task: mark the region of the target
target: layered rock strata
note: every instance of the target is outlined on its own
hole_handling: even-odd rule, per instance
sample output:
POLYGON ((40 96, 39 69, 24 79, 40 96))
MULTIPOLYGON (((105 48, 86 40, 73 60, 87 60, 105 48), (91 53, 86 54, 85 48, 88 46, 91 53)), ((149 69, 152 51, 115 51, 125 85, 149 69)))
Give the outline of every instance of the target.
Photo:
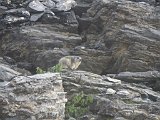
POLYGON ((16 77, 4 85, 0 87, 0 119, 3 120, 39 120, 43 119, 52 120, 62 120, 64 119, 65 105, 66 101, 65 94, 62 84, 62 80, 59 74, 57 73, 47 73, 45 74, 39 74, 31 76, 20 76, 16 77))

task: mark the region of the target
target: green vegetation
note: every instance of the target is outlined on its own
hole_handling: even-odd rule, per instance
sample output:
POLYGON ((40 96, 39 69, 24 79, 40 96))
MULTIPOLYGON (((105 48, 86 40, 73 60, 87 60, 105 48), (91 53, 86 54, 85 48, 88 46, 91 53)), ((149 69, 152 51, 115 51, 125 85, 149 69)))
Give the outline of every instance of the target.
POLYGON ((62 66, 59 64, 56 65, 48 69, 49 72, 61 72, 62 70, 62 66))
POLYGON ((42 74, 47 72, 43 70, 39 67, 36 68, 36 73, 38 74, 42 74))
POLYGON ((69 116, 76 118, 81 117, 79 116, 85 115, 83 114, 89 111, 88 109, 89 105, 93 103, 93 97, 90 95, 86 95, 82 92, 72 97, 71 100, 68 101, 66 105, 66 115, 69 116))
POLYGON ((59 64, 56 65, 50 68, 46 71, 39 67, 36 68, 36 73, 38 74, 42 74, 48 72, 61 72, 62 70, 62 66, 59 64))

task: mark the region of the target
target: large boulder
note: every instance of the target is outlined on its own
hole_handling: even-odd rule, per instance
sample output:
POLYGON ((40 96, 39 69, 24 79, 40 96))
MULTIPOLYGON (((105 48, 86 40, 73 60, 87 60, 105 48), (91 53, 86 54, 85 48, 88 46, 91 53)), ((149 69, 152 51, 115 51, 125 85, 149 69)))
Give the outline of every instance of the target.
POLYGON ((0 86, 0 120, 26 120, 30 119, 34 120, 45 119, 63 120, 64 116, 66 98, 65 97, 65 93, 63 89, 62 82, 62 80, 59 73, 48 73, 44 74, 39 74, 32 76, 22 76, 16 77, 9 82, 4 86, 0 86))
POLYGON ((93 2, 91 7, 88 11, 83 17, 79 19, 80 23, 80 29, 82 37, 86 39, 85 45, 91 49, 100 49, 106 52, 110 52, 112 57, 110 61, 108 66, 106 66, 106 70, 103 71, 103 74, 108 73, 127 71, 139 71, 158 70, 160 69, 159 64, 160 53, 159 50, 160 43, 159 41, 160 33, 159 29, 160 25, 160 20, 159 7, 155 7, 148 4, 144 2, 135 2, 127 1, 123 0, 118 2, 113 0, 102 0, 93 2), (85 28, 81 27, 84 23, 89 25, 85 28))
MULTIPOLYGON (((154 92, 151 88, 144 86, 146 85, 135 84, 131 84, 123 82, 120 80, 113 78, 99 75, 84 71, 75 71, 69 72, 70 71, 62 73, 61 74, 63 81, 64 89, 67 93, 68 98, 72 97, 74 95, 83 91, 83 93, 87 95, 91 95, 93 98, 93 103, 87 107, 89 111, 84 113, 82 116, 76 118, 76 120, 88 120, 92 119, 97 120, 104 120, 108 119, 117 120, 159 120, 160 118, 160 106, 159 108, 160 102, 160 95, 158 92, 154 92)), ((77 97, 77 101, 79 100, 77 97)), ((77 106, 78 107, 81 105, 77 106)))

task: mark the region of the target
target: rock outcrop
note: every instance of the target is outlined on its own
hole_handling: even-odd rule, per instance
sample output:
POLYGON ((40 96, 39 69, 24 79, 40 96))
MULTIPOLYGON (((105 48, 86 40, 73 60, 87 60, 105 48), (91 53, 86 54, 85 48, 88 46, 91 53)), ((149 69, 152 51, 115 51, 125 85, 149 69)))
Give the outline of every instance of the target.
POLYGON ((91 111, 84 114, 84 115, 78 118, 75 119, 77 120, 92 120, 90 119, 99 120, 107 120, 105 119, 114 120, 160 120, 160 106, 159 108, 160 102, 160 95, 158 92, 154 92, 151 88, 147 87, 144 85, 132 83, 131 84, 123 82, 120 80, 112 78, 106 76, 102 76, 84 71, 76 71, 72 72, 62 73, 62 77, 65 91, 66 91, 68 96, 73 96, 73 94, 78 93, 82 91, 86 94, 89 95, 93 95, 94 99, 93 103, 89 107, 89 111, 91 111))
MULTIPOLYGON (((65 11, 54 12, 52 8, 54 4, 49 4, 44 1, 39 3, 36 3, 37 7, 33 7, 29 1, 29 8, 33 9, 28 11, 33 14, 29 16, 28 12, 23 9, 10 10, 6 11, 7 7, 2 6, 0 10, 4 13, 1 20, 3 21, 4 16, 18 14, 20 18, 25 17, 27 20, 33 18, 36 22, 38 18, 38 23, 34 25, 23 22, 24 23, 32 26, 15 27, 3 32, 2 36, 2 54, 9 56, 20 62, 26 61, 32 64, 36 67, 39 66, 45 68, 55 65, 62 56, 69 55, 80 55, 83 59, 80 69, 100 74, 112 73, 116 73, 128 71, 135 72, 143 72, 151 70, 160 70, 160 65, 159 60, 160 56, 159 49, 160 44, 159 41, 160 33, 159 29, 160 25, 160 10, 159 6, 154 6, 152 0, 150 4, 145 0, 140 2, 133 0, 132 1, 124 0, 117 1, 113 0, 100 0, 90 1, 77 0, 77 6, 69 5, 70 1, 66 4, 75 8, 65 11), (46 62, 44 63, 44 58, 46 62)), ((46 2, 51 2, 50 0, 46 2)))
POLYGON ((159 28, 160 23, 159 10, 160 10, 159 6, 155 7, 148 4, 144 2, 133 2, 124 0, 118 1, 106 0, 101 1, 95 1, 85 15, 88 17, 83 17, 78 20, 83 21, 80 27, 81 27, 84 22, 84 18, 86 23, 90 20, 90 24, 87 29, 79 28, 81 29, 83 38, 87 38, 86 39, 85 47, 86 46, 92 49, 96 49, 112 53, 108 56, 112 56, 111 61, 110 59, 109 65, 106 65, 106 69, 103 70, 103 74, 108 73, 118 72, 131 71, 136 72, 152 70, 159 70, 159 60, 160 56, 159 49, 159 37, 160 33, 159 28))
POLYGON ((62 82, 62 80, 59 73, 47 73, 45 74, 39 74, 32 76, 20 76, 13 78, 13 79, 2 86, 0 86, 0 120, 38 120, 42 119, 53 120, 63 120, 64 116, 65 108, 65 104, 67 101, 65 97, 65 93, 63 89, 62 82))
POLYGON ((74 119, 81 120, 104 120, 108 119, 117 120, 160 120, 160 93, 152 90, 160 91, 160 40, 160 11, 159 0, 144 0, 56 0, 0 0, 0 56, 5 56, 0 59, 0 120, 30 120, 49 119, 62 120, 64 116, 65 102, 66 104, 65 91, 69 99, 75 94, 82 91, 87 95, 93 95, 93 103, 88 108, 89 111, 82 116, 74 119), (74 55, 82 57, 82 63, 79 68, 85 71, 67 71, 60 74, 56 73, 47 73, 39 75, 28 76, 28 70, 35 74, 35 67, 40 67, 46 69, 57 64, 60 58, 67 55, 74 55), (62 84, 63 79, 64 91, 62 84))
POLYGON ((158 71, 148 71, 146 72, 122 72, 118 74, 107 74, 107 76, 113 77, 117 79, 120 79, 126 82, 134 83, 138 83, 145 84, 148 86, 152 87, 154 90, 159 91, 160 91, 160 72, 158 71))

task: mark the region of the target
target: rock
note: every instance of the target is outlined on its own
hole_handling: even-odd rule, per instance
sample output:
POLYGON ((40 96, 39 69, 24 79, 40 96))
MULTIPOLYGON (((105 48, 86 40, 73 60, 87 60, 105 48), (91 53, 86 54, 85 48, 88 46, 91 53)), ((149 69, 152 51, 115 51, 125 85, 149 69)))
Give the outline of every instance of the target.
POLYGON ((51 9, 52 9, 56 7, 55 1, 54 3, 52 0, 47 0, 41 3, 44 3, 42 4, 51 9))
POLYGON ((35 22, 39 19, 44 15, 44 11, 43 13, 39 13, 31 15, 30 20, 31 21, 35 22))
POLYGON ((89 48, 96 49, 97 42, 100 40, 101 46, 104 46, 103 51, 111 52, 112 59, 108 63, 105 70, 103 70, 102 74, 109 73, 116 73, 128 71, 135 72, 142 72, 152 70, 159 70, 159 54, 160 56, 159 49, 159 21, 159 15, 158 8, 153 8, 155 7, 143 2, 136 3, 138 2, 126 1, 105 1, 101 0, 99 1, 94 1, 92 4, 90 9, 88 9, 86 14, 84 14, 80 20, 81 21, 84 19, 88 20, 88 24, 86 28, 80 29, 81 31, 82 38, 85 38, 85 43, 83 44, 89 48), (146 17, 143 15, 147 13, 146 17), (152 22, 156 20, 158 22, 152 22), (137 19, 140 21, 142 22, 138 22, 137 19), (149 26, 148 28, 146 24, 149 26))
POLYGON ((6 38, 4 34, 3 38, 3 44, 2 46, 4 55, 9 56, 13 58, 18 62, 22 62, 25 61, 29 63, 31 63, 36 67, 40 66, 38 67, 46 68, 51 67, 58 63, 59 59, 63 57, 64 56, 69 55, 69 49, 65 49, 65 46, 68 46, 68 48, 73 49, 76 45, 81 43, 82 39, 81 38, 78 34, 72 32, 76 32, 77 31, 69 32, 70 28, 64 27, 64 25, 58 24, 57 25, 53 24, 54 25, 46 24, 36 24, 38 25, 28 26, 24 26, 19 29, 20 28, 15 28, 6 34, 6 38), (11 36, 9 37, 14 39, 8 39, 7 36, 11 36), (9 40, 11 42, 6 42, 9 40), (7 44, 10 43, 12 44, 7 44))
MULTIPOLYGON (((156 28, 159 28, 159 11, 158 7, 155 7, 143 2, 123 1, 115 2, 117 1, 77 1, 77 3, 87 3, 86 7, 84 12, 76 13, 81 17, 77 17, 78 21, 76 20, 74 12, 67 11, 62 13, 58 10, 55 15, 49 13, 45 13, 46 9, 53 10, 48 7, 42 4, 50 1, 34 2, 33 3, 40 5, 42 9, 36 8, 39 10, 31 10, 32 16, 31 21, 37 21, 47 24, 55 24, 52 26, 56 26, 61 27, 55 30, 62 32, 62 26, 65 32, 73 33, 81 33, 75 36, 79 36, 81 41, 77 42, 75 39, 71 42, 64 42, 58 39, 63 37, 62 36, 52 42, 53 47, 68 49, 70 55, 79 55, 83 58, 84 62, 81 63, 80 69, 100 74, 115 73, 123 72, 127 71, 136 72, 142 72, 152 70, 159 71, 159 46, 159 30, 156 28), (84 46, 85 49, 78 48, 78 46, 84 46), (39 14, 34 14, 33 11, 37 13, 39 14), (128 12, 128 14, 124 14, 128 12), (146 14, 146 16, 143 15, 146 14)), ((19 23, 18 21, 23 22, 25 18, 19 18, 11 16, 5 18, 6 23, 10 23, 14 22, 19 23)), ((42 39, 43 43, 34 44, 37 48, 44 44, 48 46, 49 44, 47 40, 46 41, 37 34, 34 34, 34 41, 42 39)), ((66 5, 70 6, 73 1, 62 1, 58 0, 56 1, 52 1, 59 5, 65 2, 69 2, 66 5)), ((10 51, 3 48, 2 46, 2 51, 10 51)), ((42 26, 48 29, 48 25, 44 25, 42 26)), ((50 28, 50 32, 54 33, 54 29, 53 32, 50 28)), ((57 35, 63 35, 63 32, 57 35)), ((3 36, 4 41, 8 41, 4 38, 3 36)), ((28 56, 27 53, 23 56, 28 56)), ((25 59, 25 61, 31 62, 29 61, 25 59)), ((46 64, 45 66, 51 66, 46 64)), ((69 39, 72 40, 71 36, 69 39)), ((30 4, 33 2, 28 2, 30 4)), ((36 48, 31 50, 36 50, 36 48)), ((9 53, 6 52, 2 54, 9 53)), ((13 58, 18 58, 18 56, 13 58)), ((39 29, 38 27, 35 29, 39 29)), ((24 37, 20 38, 23 39, 24 37)))
POLYGON ((113 120, 128 120, 122 117, 118 117, 113 120))
POLYGON ((91 118, 94 120, 104 120, 108 119, 119 120, 133 120, 137 119, 143 120, 158 119, 160 113, 159 100, 159 96, 160 96, 158 92, 154 92, 151 88, 144 86, 146 85, 132 84, 123 82, 120 84, 113 84, 112 82, 106 81, 104 76, 97 75, 89 72, 83 71, 68 71, 61 74, 63 81, 64 88, 67 93, 67 95, 69 98, 75 94, 80 92, 82 91, 87 95, 88 95, 92 94, 93 98, 93 102, 89 107, 89 112, 79 118, 76 118, 77 120, 82 119, 90 120, 91 118))
POLYGON ((111 88, 108 88, 106 92, 106 94, 111 94, 112 95, 116 93, 116 91, 111 88))
POLYGON ((19 24, 25 22, 29 20, 30 15, 29 11, 25 10, 27 9, 21 8, 17 8, 19 9, 14 9, 6 10, 5 13, 4 12, 1 22, 2 20, 2 24, 6 25, 7 24, 8 25, 18 23, 19 24))
POLYGON ((31 76, 23 77, 25 76, 16 77, 4 88, 2 89, 1 87, 0 92, 0 102, 1 100, 0 109, 1 119, 10 119, 11 118, 15 120, 19 120, 24 119, 22 120, 33 119, 60 119, 62 120, 64 118, 65 102, 67 101, 65 97, 65 92, 63 91, 62 82, 60 75, 61 74, 53 73, 45 73, 47 74, 42 74, 31 76))
POLYGON ((76 15, 78 15, 80 18, 83 14, 84 12, 85 14, 90 7, 90 4, 82 3, 78 3, 73 9, 76 15))
POLYGON ((124 81, 133 82, 142 82, 149 81, 153 81, 160 78, 160 73, 157 71, 149 71, 145 72, 120 72, 119 74, 111 75, 113 74, 108 74, 108 76, 114 76, 115 78, 120 79, 124 81))
POLYGON ((30 71, 34 72, 32 71, 35 69, 33 65, 33 64, 26 62, 18 62, 17 65, 18 68, 24 69, 30 71))
POLYGON ((28 8, 32 11, 30 12, 44 12, 46 8, 41 2, 38 1, 40 0, 34 0, 28 4, 28 8))
POLYGON ((155 0, 157 6, 160 6, 160 1, 159 0, 155 0))
MULTIPOLYGON (((37 21, 41 18, 42 18, 42 16, 47 15, 45 14, 52 16, 52 20, 55 19, 57 20, 59 18, 56 16, 55 15, 51 10, 46 10, 45 8, 45 11, 41 13, 32 14, 31 19, 30 17, 30 21, 36 22, 37 21)), ((43 17, 42 23, 43 22, 44 24, 44 20, 45 21, 49 20, 43 17)), ((53 22, 48 22, 49 23, 55 23, 53 22)), ((46 22, 46 23, 47 23, 47 22, 46 22)))
POLYGON ((12 69, 8 66, 3 64, 0 64, 0 79, 2 82, 7 81, 9 81, 15 77, 21 75, 20 73, 12 69))
POLYGON ((11 0, 4 0, 4 3, 7 4, 11 4, 11 0))
POLYGON ((63 74, 62 72, 62 77, 64 81, 64 86, 67 91, 72 89, 76 89, 75 93, 76 92, 78 92, 84 90, 84 92, 87 92, 88 94, 95 93, 103 92, 106 93, 107 89, 103 87, 106 86, 111 86, 114 84, 110 82, 103 81, 101 76, 91 73, 89 73, 82 71, 76 71, 74 72, 65 73, 63 74), (76 75, 76 79, 75 77, 76 75), (67 77, 68 76, 70 77, 67 77))
POLYGON ((2 16, 5 12, 7 9, 8 8, 4 6, 0 6, 0 16, 2 16))
POLYGON ((75 1, 73 0, 62 0, 64 1, 60 0, 59 0, 57 4, 56 5, 56 9, 57 7, 58 11, 69 11, 71 8, 76 6, 77 5, 75 1))
POLYGON ((112 82, 116 84, 121 84, 121 80, 116 79, 108 77, 105 78, 110 82, 112 82))
POLYGON ((2 21, 3 23, 9 25, 15 23, 21 23, 26 21, 28 20, 24 17, 18 17, 10 15, 7 15, 2 21))
POLYGON ((50 13, 46 13, 45 15, 44 13, 41 19, 41 22, 45 24, 51 24, 56 23, 60 23, 60 18, 50 13))
POLYGON ((75 118, 71 117, 67 120, 77 120, 75 118))
POLYGON ((128 96, 130 94, 129 91, 125 90, 121 90, 119 91, 115 94, 122 96, 128 96))
POLYGON ((77 27, 76 29, 78 29, 78 21, 77 21, 74 11, 69 11, 71 12, 63 12, 59 14, 58 13, 58 17, 60 17, 61 23, 65 24, 74 25, 74 23, 77 27))
POLYGON ((16 61, 13 59, 7 56, 4 56, 3 59, 8 63, 12 65, 16 64, 16 61))
POLYGON ((154 89, 155 90, 159 90, 159 81, 160 75, 159 71, 149 71, 145 72, 121 72, 118 74, 108 74, 107 76, 113 77, 118 79, 122 79, 120 80, 128 82, 133 83, 146 83, 146 85, 148 85, 154 89))
POLYGON ((5 11, 6 14, 18 16, 23 17, 29 18, 30 16, 29 10, 28 12, 27 10, 23 8, 19 8, 17 9, 12 9, 5 11))
POLYGON ((151 4, 149 5, 154 5, 156 0, 129 0, 131 1, 138 2, 143 2, 151 4))

